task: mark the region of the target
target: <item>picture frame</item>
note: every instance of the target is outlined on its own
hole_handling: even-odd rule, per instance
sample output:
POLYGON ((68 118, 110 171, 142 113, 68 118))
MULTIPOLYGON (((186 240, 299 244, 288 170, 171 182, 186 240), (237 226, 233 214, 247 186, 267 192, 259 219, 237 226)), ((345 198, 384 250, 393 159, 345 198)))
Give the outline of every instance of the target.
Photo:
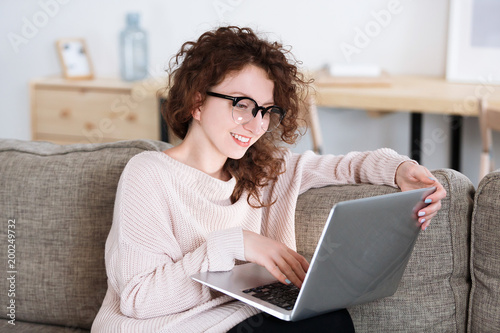
POLYGON ((500 21, 497 17, 500 6, 500 1, 478 0, 450 0, 448 43, 448 48, 446 70, 446 77, 448 81, 468 83, 495 84, 500 84, 500 67, 497 62, 500 58, 500 21))
POLYGON ((63 76, 67 79, 93 79, 94 75, 91 61, 86 44, 84 39, 78 38, 65 38, 57 40, 56 45, 63 72, 63 76))

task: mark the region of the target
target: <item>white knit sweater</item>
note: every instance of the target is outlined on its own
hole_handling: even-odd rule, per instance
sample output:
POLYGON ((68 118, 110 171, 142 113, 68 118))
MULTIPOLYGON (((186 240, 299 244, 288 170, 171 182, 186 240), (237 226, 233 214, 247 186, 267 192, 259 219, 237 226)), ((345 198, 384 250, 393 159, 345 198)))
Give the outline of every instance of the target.
POLYGON ((237 260, 245 260, 242 229, 250 230, 283 242, 290 248, 295 249, 294 215, 298 195, 311 188, 335 184, 358 183, 386 184, 394 187, 395 172, 400 163, 409 159, 389 149, 380 149, 373 152, 356 152, 341 156, 324 155, 319 157, 311 152, 300 154, 285 153, 286 172, 279 176, 279 180, 262 191, 264 199, 278 199, 270 208, 255 209, 249 206, 245 194, 234 205, 229 201, 235 185, 234 178, 226 182, 219 180, 175 160, 161 152, 144 152, 132 158, 124 169, 118 186, 112 227, 106 243, 105 259, 108 278, 108 290, 101 308, 93 324, 92 332, 224 332, 245 319, 256 314, 258 310, 192 281, 189 276, 197 272, 230 270, 237 260))

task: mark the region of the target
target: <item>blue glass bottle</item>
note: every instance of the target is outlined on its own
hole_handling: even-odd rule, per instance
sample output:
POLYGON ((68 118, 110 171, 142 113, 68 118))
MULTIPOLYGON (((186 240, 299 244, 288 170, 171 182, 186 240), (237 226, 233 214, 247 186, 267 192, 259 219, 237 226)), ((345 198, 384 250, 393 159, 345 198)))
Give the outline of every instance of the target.
POLYGON ((120 71, 122 79, 129 81, 134 81, 143 79, 147 77, 148 59, 148 49, 147 33, 139 27, 139 13, 128 13, 126 17, 126 26, 120 35, 120 71))

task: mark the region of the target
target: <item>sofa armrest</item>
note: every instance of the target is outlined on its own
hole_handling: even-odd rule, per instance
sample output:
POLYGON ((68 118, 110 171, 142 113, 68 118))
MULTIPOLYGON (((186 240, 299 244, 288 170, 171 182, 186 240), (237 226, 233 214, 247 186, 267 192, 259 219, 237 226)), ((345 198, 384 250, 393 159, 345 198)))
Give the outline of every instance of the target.
MULTIPOLYGON (((468 259, 469 253, 469 231, 474 192, 474 186, 467 177, 456 171, 448 169, 440 169, 432 173, 444 185, 448 195, 442 202, 442 208, 433 219, 429 228, 420 234, 409 262, 398 289, 394 295, 380 300, 349 308, 357 332, 465 332, 468 293, 470 289, 470 283, 468 259)), ((398 191, 392 187, 362 184, 358 185, 334 186, 310 190, 300 196, 297 203, 296 220, 297 250, 310 259, 314 251, 329 212, 333 204, 341 201, 391 193, 398 191)))
POLYGON ((472 285, 470 294, 468 332, 500 332, 500 217, 500 169, 486 175, 480 182, 476 191, 471 229, 471 275, 472 285))

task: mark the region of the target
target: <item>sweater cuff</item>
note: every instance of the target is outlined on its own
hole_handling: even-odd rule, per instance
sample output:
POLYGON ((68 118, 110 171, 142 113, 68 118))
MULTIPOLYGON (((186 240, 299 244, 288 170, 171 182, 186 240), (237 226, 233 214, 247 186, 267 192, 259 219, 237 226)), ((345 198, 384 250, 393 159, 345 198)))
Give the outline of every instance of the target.
POLYGON ((388 185, 392 187, 399 188, 396 182, 396 173, 398 168, 403 162, 410 161, 416 164, 418 164, 417 162, 404 155, 400 155, 391 149, 383 148, 377 150, 375 155, 373 157, 378 159, 377 166, 381 173, 369 182, 375 184, 388 185))
POLYGON ((387 161, 386 172, 384 177, 386 178, 384 182, 388 185, 392 187, 399 188, 399 187, 396 182, 396 176, 397 170, 401 164, 407 161, 410 161, 415 163, 418 164, 418 163, 405 156, 400 156, 399 158, 395 158, 387 161))
POLYGON ((215 231, 209 234, 207 240, 207 253, 209 264, 208 271, 227 271, 232 269, 235 263, 235 259, 245 261, 244 252, 243 231, 241 227, 236 227, 227 229, 215 231))

